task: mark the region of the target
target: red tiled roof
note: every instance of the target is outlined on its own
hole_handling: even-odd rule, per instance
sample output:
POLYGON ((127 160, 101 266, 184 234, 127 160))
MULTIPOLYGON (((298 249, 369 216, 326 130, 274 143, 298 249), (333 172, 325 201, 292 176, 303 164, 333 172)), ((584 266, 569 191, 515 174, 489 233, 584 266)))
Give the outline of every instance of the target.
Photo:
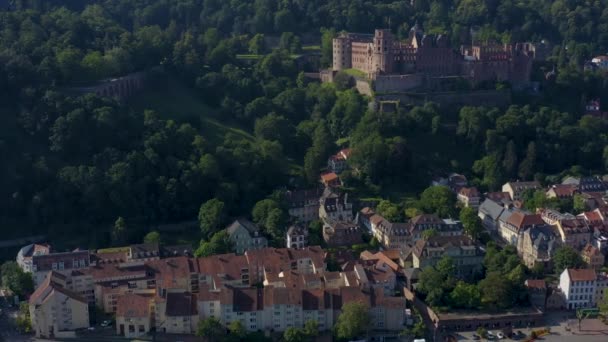
POLYGON ((470 197, 468 198, 475 197, 479 197, 479 193, 476 187, 472 187, 468 188, 466 187, 464 187, 460 189, 459 194, 463 196, 470 197))
POLYGON ((510 201, 511 200, 510 195, 508 192, 490 192, 485 194, 485 197, 495 202, 503 202, 501 201, 506 200, 510 201))
POLYGON ((591 269, 567 269, 567 271, 569 275, 571 281, 591 281, 596 280, 596 274, 595 270, 591 269))
POLYGON ((577 186, 572 184, 556 184, 558 185, 554 185, 548 190, 553 190, 558 197, 564 197, 573 196, 574 194, 577 190, 577 186))
POLYGON ((40 304, 46 300, 50 296, 55 292, 61 293, 70 298, 84 303, 88 303, 87 300, 78 294, 70 290, 64 288, 60 285, 52 281, 52 277, 50 273, 46 278, 44 282, 36 289, 29 299, 29 303, 35 305, 40 304))
POLYGON ((597 210, 593 210, 595 211, 589 211, 584 213, 584 217, 585 217, 587 221, 591 222, 595 222, 602 221, 602 218, 600 212, 597 210))
POLYGON ((539 279, 527 279, 525 283, 528 288, 543 289, 547 289, 545 280, 539 279))
POLYGON ((336 173, 332 172, 330 172, 321 175, 321 180, 325 183, 329 183, 338 180, 339 177, 338 177, 336 173))
POLYGON ((507 219, 507 223, 511 224, 517 228, 518 230, 528 226, 537 225, 543 225, 546 223, 542 219, 541 215, 537 214, 529 215, 531 214, 526 214, 522 212, 515 212, 507 219))
POLYGON ((117 300, 116 311, 116 317, 133 318, 146 318, 150 316, 150 301, 152 300, 152 296, 129 293, 119 296, 117 300))

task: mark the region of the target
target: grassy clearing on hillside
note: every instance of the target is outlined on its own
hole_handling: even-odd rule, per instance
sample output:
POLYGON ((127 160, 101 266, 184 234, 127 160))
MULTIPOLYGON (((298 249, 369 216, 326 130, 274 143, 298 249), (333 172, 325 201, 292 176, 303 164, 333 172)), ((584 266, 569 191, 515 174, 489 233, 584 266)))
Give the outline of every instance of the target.
POLYGON ((321 48, 320 45, 306 45, 308 46, 304 46, 301 48, 305 51, 311 52, 312 51, 320 51, 321 48))
POLYGON ((344 69, 343 72, 347 74, 355 77, 366 78, 367 78, 367 74, 362 71, 357 69, 344 69))
POLYGON ((163 119, 171 119, 180 122, 194 122, 198 119, 200 123, 201 132, 204 138, 215 144, 222 143, 226 134, 232 133, 252 141, 254 138, 251 134, 234 124, 228 122, 224 122, 218 119, 216 110, 205 104, 195 91, 174 80, 170 80, 166 89, 146 89, 132 98, 129 102, 129 106, 135 110, 142 111, 148 109, 156 111, 163 119))

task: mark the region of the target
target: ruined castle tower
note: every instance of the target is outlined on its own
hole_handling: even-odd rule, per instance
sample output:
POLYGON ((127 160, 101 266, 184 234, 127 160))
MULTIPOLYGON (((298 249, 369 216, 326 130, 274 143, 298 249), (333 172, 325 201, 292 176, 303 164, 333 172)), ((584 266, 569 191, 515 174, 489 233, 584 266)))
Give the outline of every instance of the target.
POLYGON ((375 32, 373 42, 373 49, 374 49, 372 61, 373 69, 375 72, 387 74, 392 73, 393 69, 393 63, 394 59, 393 54, 393 38, 390 30, 384 29, 376 29, 375 32))

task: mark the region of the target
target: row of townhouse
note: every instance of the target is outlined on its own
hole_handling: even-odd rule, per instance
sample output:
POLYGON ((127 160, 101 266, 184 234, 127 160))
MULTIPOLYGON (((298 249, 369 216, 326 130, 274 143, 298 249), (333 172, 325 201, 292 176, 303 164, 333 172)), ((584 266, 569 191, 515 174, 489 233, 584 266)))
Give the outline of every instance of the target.
MULTIPOLYGON (((158 285, 154 296, 138 291, 130 291, 118 297, 117 318, 117 333, 132 338, 148 332, 149 326, 168 333, 192 333, 195 325, 179 324, 179 322, 194 322, 209 317, 216 317, 225 325, 238 319, 248 331, 267 330, 282 331, 290 327, 301 327, 309 319, 318 320, 321 331, 331 328, 338 314, 323 302, 333 293, 332 300, 338 301, 349 291, 368 293, 374 301, 372 307, 379 312, 377 327, 384 329, 402 329, 405 303, 401 298, 384 297, 393 293, 396 280, 395 272, 380 265, 347 272, 329 272, 325 270, 324 253, 318 246, 303 249, 277 249, 271 248, 249 251, 243 255, 227 254, 189 260, 189 264, 176 262, 171 278, 183 278, 183 282, 166 287, 158 285), (126 295, 143 297, 142 302, 147 301, 148 305, 141 305, 140 315, 145 317, 123 317, 126 313, 121 306, 121 298, 126 295), (177 314, 167 309, 174 306, 177 297, 171 293, 185 293, 178 298, 186 297, 197 304, 195 309, 191 305, 188 314, 177 314), (147 320, 150 316, 150 324, 130 324, 128 319, 139 322, 147 320), (156 315, 152 321, 152 311, 156 315)), ((167 269, 159 273, 167 273, 167 269)))
POLYGON ((385 296, 382 290, 373 289, 365 291, 355 287, 341 287, 333 289, 305 289, 268 286, 261 288, 243 288, 224 286, 216 290, 205 289, 195 294, 176 289, 168 292, 164 298, 142 294, 130 293, 119 298, 119 309, 116 315, 116 325, 117 333, 128 338, 136 338, 147 334, 153 326, 159 332, 174 334, 191 334, 195 332, 196 324, 202 319, 214 317, 227 327, 231 322, 239 321, 247 331, 283 331, 292 327, 302 328, 308 320, 316 320, 320 331, 326 331, 331 329, 339 317, 343 304, 353 302, 361 302, 370 309, 372 328, 382 330, 402 330, 405 322, 405 298, 385 296))
MULTIPOLYGON (((61 288, 78 297, 84 306, 96 306, 108 313, 114 313, 117 318, 117 333, 130 337, 149 332, 151 328, 170 333, 191 333, 199 319, 209 317, 201 315, 201 311, 191 306, 187 314, 174 308, 186 308, 182 304, 187 300, 199 302, 195 297, 223 291, 241 289, 246 292, 261 286, 271 288, 335 291, 343 287, 351 287, 363 292, 372 293, 381 292, 378 296, 388 296, 395 292, 396 274, 394 270, 382 262, 365 263, 348 272, 326 272, 325 253, 320 247, 308 247, 301 249, 281 249, 269 248, 247 251, 242 255, 232 254, 216 255, 205 258, 194 258, 182 256, 159 259, 154 258, 142 261, 132 260, 127 251, 96 254, 89 268, 72 270, 68 272, 51 271, 45 278, 47 282, 53 275, 54 283, 61 280, 61 288), (76 293, 76 289, 91 295, 86 298, 76 293)), ((38 328, 50 313, 35 306, 31 309, 33 324, 38 328)), ((81 323, 36 332, 41 336, 49 336, 58 331, 66 331, 82 328, 81 323)), ((240 317, 238 305, 247 305, 248 301, 237 300, 232 309, 240 317)), ((255 323, 256 329, 275 329, 268 324, 255 323)), ((377 326, 388 328, 397 326, 384 320, 377 326)), ((276 329, 280 330, 290 326, 287 322, 276 329)), ((82 311, 73 310, 73 315, 82 315, 82 311)), ((381 303, 393 303, 392 298, 381 303)), ((207 310, 214 304, 206 303, 207 310)), ((229 321, 229 315, 224 317, 224 321, 229 321)), ((389 317, 398 317, 396 312, 389 317)))
POLYGON ((423 231, 432 230, 436 231, 439 236, 450 236, 455 237, 463 235, 463 228, 460 221, 449 219, 441 219, 435 215, 429 214, 423 214, 412 218, 409 222, 399 223, 394 223, 377 214, 372 209, 365 207, 358 213, 357 220, 360 226, 368 231, 371 235, 377 239, 384 248, 389 249, 402 249, 410 246, 422 239, 423 231))

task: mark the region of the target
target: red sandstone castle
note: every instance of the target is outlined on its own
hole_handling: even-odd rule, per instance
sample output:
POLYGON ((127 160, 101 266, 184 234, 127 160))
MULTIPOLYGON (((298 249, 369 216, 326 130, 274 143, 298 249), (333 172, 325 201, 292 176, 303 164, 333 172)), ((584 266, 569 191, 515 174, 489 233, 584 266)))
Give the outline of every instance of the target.
POLYGON ((402 42, 393 38, 390 30, 376 29, 374 35, 368 34, 344 33, 333 40, 333 70, 357 69, 366 73, 369 79, 376 81, 379 86, 388 90, 406 90, 422 85, 430 79, 438 80, 455 76, 464 78, 476 83, 489 80, 508 81, 515 85, 522 85, 529 82, 533 54, 528 44, 520 43, 513 45, 480 45, 464 46, 458 51, 451 48, 446 35, 425 35, 419 26, 415 25, 410 31, 408 41, 402 42))

